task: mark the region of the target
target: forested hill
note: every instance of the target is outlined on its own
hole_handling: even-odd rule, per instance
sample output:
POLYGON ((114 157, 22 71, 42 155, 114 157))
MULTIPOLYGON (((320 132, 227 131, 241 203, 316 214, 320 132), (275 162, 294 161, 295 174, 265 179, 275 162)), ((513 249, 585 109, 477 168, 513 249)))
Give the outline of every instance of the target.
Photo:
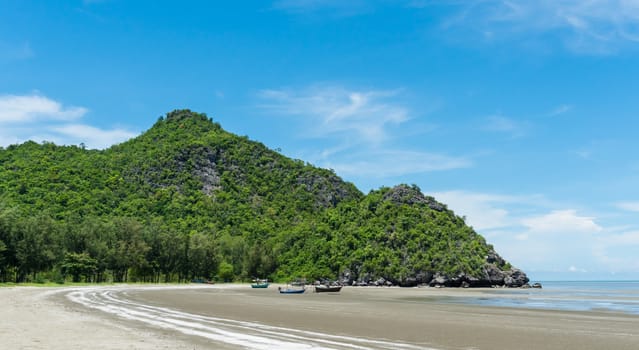
POLYGON ((423 195, 417 186, 400 185, 363 194, 352 184, 344 181, 331 171, 285 157, 257 142, 224 131, 221 126, 204 115, 185 110, 176 110, 160 118, 153 127, 138 137, 103 151, 87 150, 82 147, 29 142, 0 149, 0 279, 22 281, 182 281, 194 279, 243 280, 255 277, 284 280, 296 277, 339 279, 346 283, 424 284, 457 286, 520 285, 528 282, 526 276, 499 257, 485 240, 443 204, 423 195))

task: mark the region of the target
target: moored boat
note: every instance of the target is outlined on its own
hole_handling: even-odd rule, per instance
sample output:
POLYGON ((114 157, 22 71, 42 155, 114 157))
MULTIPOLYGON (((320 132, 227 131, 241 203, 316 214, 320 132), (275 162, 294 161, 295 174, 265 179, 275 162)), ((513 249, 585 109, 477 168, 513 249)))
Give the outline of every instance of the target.
POLYGON ((278 287, 278 290, 280 294, 301 294, 305 292, 305 288, 286 288, 284 289, 280 287, 278 287))
POLYGON ((340 292, 342 287, 343 286, 334 286, 320 285, 316 285, 315 287, 315 291, 316 293, 325 292, 340 292))
POLYGON ((255 279, 251 285, 252 288, 268 288, 269 284, 268 280, 264 279, 255 279))

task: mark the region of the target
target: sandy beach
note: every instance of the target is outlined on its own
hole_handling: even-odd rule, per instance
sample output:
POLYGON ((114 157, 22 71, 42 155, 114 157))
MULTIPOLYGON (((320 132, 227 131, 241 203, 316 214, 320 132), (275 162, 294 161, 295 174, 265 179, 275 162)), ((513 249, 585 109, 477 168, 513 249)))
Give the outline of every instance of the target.
POLYGON ((129 324, 106 314, 100 313, 69 302, 63 295, 71 289, 64 288, 15 287, 0 288, 0 343, 2 349, 50 349, 54 350, 71 349, 135 349, 139 350, 162 349, 194 349, 189 343, 177 340, 174 334, 168 335, 164 333, 129 324))
POLYGON ((13 287, 0 289, 0 343, 11 349, 255 349, 282 348, 429 349, 636 349, 639 342, 639 316, 621 313, 535 310, 440 303, 440 299, 451 296, 482 296, 485 291, 477 290, 403 288, 344 288, 340 294, 307 293, 300 295, 279 295, 274 285, 266 289, 252 289, 247 285, 212 285, 208 286, 137 286, 58 288, 13 287))

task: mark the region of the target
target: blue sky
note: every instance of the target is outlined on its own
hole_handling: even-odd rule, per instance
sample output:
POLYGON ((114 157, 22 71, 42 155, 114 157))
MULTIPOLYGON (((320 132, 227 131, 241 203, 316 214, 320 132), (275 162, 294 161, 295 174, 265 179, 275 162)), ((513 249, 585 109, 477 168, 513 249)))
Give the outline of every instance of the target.
POLYGON ((231 132, 247 136, 289 156, 332 169, 364 191, 402 183, 415 184, 453 209, 498 249, 500 253, 535 279, 639 279, 639 94, 639 0, 542 0, 536 1, 466 0, 346 1, 324 0, 231 2, 225 5, 207 1, 125 1, 121 0, 35 1, 0 0, 0 147, 31 140, 104 148, 140 134, 167 112, 181 107, 207 113, 231 132))

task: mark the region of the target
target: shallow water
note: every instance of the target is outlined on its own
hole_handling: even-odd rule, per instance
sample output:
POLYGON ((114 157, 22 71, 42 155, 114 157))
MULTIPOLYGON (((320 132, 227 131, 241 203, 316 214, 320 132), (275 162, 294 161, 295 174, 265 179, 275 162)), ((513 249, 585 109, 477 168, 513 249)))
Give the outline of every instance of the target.
POLYGON ((639 281, 541 281, 543 289, 496 289, 486 291, 483 296, 467 296, 442 298, 438 302, 468 304, 488 306, 523 308, 534 309, 563 310, 578 311, 613 311, 639 315, 639 281))

